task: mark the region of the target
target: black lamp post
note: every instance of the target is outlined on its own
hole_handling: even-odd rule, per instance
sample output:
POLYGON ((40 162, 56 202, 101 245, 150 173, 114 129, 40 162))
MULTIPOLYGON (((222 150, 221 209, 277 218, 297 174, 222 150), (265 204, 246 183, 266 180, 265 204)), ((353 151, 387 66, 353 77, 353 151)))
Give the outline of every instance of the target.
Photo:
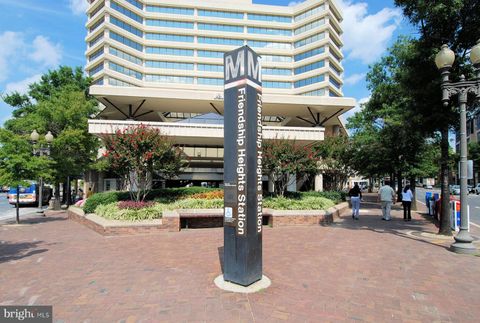
MULTIPOLYGON (((46 146, 38 143, 40 136, 34 129, 30 136, 32 144, 32 154, 35 156, 40 157, 44 156, 49 157, 51 153, 51 144, 54 138, 50 131, 45 135, 45 141, 47 142, 46 146)), ((39 199, 38 206, 39 210, 36 212, 42 214, 44 213, 43 206, 43 180, 40 176, 38 192, 39 199)))
POLYGON ((466 124, 467 114, 467 100, 469 94, 475 95, 478 101, 480 98, 480 39, 472 49, 470 55, 470 59, 476 70, 476 78, 470 81, 466 80, 464 75, 461 76, 459 82, 450 82, 449 76, 451 68, 455 60, 455 55, 453 51, 449 49, 447 45, 443 45, 440 51, 435 58, 435 62, 442 75, 442 99, 444 106, 448 106, 451 97, 458 96, 458 102, 460 109, 460 186, 461 220, 460 231, 455 237, 455 243, 451 244, 451 249, 457 253, 465 253, 470 254, 476 252, 476 250, 472 243, 473 239, 468 231, 468 190, 467 186, 468 182, 467 173, 468 168, 467 153, 467 128, 466 124))

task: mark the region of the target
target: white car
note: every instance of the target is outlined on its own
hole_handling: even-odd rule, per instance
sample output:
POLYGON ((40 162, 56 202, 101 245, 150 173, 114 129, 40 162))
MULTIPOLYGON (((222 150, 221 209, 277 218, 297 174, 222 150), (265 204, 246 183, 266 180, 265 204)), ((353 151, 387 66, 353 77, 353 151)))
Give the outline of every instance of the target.
POLYGON ((453 195, 460 195, 460 185, 452 185, 450 189, 450 193, 453 195))

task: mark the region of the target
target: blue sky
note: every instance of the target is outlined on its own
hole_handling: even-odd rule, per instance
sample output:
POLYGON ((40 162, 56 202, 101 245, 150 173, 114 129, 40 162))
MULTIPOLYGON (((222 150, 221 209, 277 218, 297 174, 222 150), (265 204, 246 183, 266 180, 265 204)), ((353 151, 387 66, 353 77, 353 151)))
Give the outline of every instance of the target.
MULTIPOLYGON (((60 65, 84 66, 85 37, 86 33, 84 9, 86 5, 86 0, 0 0, 0 37, 2 48, 0 52, 0 93, 6 93, 16 90, 24 93, 28 84, 38 79, 41 74, 60 65)), ((344 52, 345 84, 343 88, 344 96, 353 97, 359 102, 364 102, 369 96, 365 81, 368 66, 380 58, 400 34, 408 35, 412 33, 412 29, 402 16, 400 10, 394 7, 393 0, 336 0, 343 7, 344 17, 344 52)), ((10 117, 12 109, 0 101, 0 124, 10 117)), ((294 2, 290 0, 253 0, 255 4, 288 5, 294 2)))

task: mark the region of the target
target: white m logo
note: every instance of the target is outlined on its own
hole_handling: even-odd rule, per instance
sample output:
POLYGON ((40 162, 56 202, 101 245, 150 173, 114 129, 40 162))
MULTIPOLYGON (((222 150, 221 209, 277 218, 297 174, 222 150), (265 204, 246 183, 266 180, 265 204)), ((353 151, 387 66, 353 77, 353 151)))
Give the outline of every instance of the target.
POLYGON ((232 78, 237 78, 240 72, 240 75, 244 75, 245 71, 244 62, 244 50, 240 50, 237 55, 236 63, 235 65, 233 59, 232 55, 226 57, 225 62, 225 81, 227 82, 232 78))

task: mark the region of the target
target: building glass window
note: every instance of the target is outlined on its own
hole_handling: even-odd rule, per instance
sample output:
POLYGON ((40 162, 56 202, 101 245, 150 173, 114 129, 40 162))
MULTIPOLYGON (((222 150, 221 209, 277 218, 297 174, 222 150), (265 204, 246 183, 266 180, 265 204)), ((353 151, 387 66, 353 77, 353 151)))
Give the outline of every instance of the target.
POLYGON ((169 55, 172 56, 184 56, 193 57, 195 51, 188 49, 169 48, 163 47, 146 47, 146 53, 149 54, 169 55))
POLYGON ((287 76, 292 74, 292 72, 290 69, 276 68, 262 68, 262 74, 267 75, 287 75, 287 76))
POLYGON ((337 48, 341 49, 339 48, 342 48, 342 45, 337 41, 335 37, 330 37, 330 38, 337 47, 337 48))
POLYGON ((134 77, 140 80, 142 80, 143 76, 142 73, 136 71, 113 62, 109 62, 109 68, 115 71, 128 76, 134 77))
POLYGON ((197 70, 200 71, 215 72, 219 72, 223 73, 224 69, 223 65, 205 64, 197 64, 197 70))
POLYGON ((129 54, 125 52, 120 50, 113 47, 110 47, 109 52, 111 54, 118 57, 133 63, 138 65, 142 65, 143 63, 142 59, 139 58, 135 56, 129 54))
POLYGON ((329 96, 332 97, 339 97, 339 95, 332 91, 329 91, 329 96))
POLYGON ((130 10, 120 5, 114 1, 112 1, 111 4, 111 8, 134 20, 142 24, 143 24, 143 18, 130 10))
POLYGON ((342 71, 335 66, 334 64, 330 63, 330 65, 329 65, 332 70, 338 75, 340 76, 342 75, 342 71))
POLYGON ((137 36, 142 38, 143 37, 143 33, 140 29, 136 28, 131 25, 116 18, 112 16, 111 15, 110 22, 113 24, 137 36))
POLYGON ((311 16, 319 13, 325 10, 325 6, 323 4, 321 5, 316 7, 312 9, 306 11, 300 14, 295 16, 294 19, 295 22, 305 19, 311 16))
POLYGON ((319 61, 303 66, 299 67, 295 69, 295 75, 301 74, 304 73, 317 69, 321 68, 325 66, 325 62, 322 60, 323 61, 319 61))
POLYGON ((103 70, 104 66, 104 63, 102 62, 98 64, 93 67, 89 70, 89 76, 92 76, 103 70))
POLYGON ((183 15, 193 15, 194 13, 194 9, 186 8, 167 7, 161 6, 147 5, 146 7, 146 11, 149 12, 155 12, 168 14, 183 15))
POLYGON ((242 46, 243 44, 243 40, 237 39, 222 38, 204 37, 198 37, 198 43, 215 44, 223 45, 242 46))
POLYGON ((249 13, 248 15, 248 19, 251 20, 266 21, 271 22, 290 23, 292 22, 292 17, 286 16, 267 15, 257 14, 253 14, 249 13))
POLYGON ((170 34, 150 33, 146 33, 146 39, 151 40, 165 41, 172 42, 186 42, 193 43, 194 40, 194 36, 176 35, 170 34))
POLYGON ((141 52, 143 51, 143 46, 140 44, 136 42, 118 34, 112 31, 110 31, 110 38, 137 50, 141 52))
POLYGON ((146 77, 146 81, 150 82, 167 83, 176 83, 193 84, 194 79, 191 77, 175 76, 165 75, 147 74, 146 77))
POLYGON ((165 20, 151 19, 147 19, 146 21, 146 25, 149 26, 161 27, 168 28, 174 28, 193 29, 194 27, 194 23, 190 22, 185 22, 175 21, 165 20))
POLYGON ((194 64, 190 63, 168 62, 164 61, 152 61, 148 60, 150 61, 146 61, 146 67, 157 68, 166 69, 187 70, 193 70, 194 66, 194 64))
POLYGON ((129 3, 141 10, 143 10, 143 4, 140 2, 136 0, 125 0, 129 3))
POLYGON ((262 55, 262 61, 267 62, 292 62, 292 57, 290 56, 272 55, 262 55))
POLYGON ((294 34, 297 35, 301 34, 305 32, 315 28, 319 26, 321 26, 325 24, 325 19, 320 19, 305 25, 296 29, 295 28, 294 34))
POLYGON ((313 84, 322 82, 325 80, 325 76, 322 74, 323 75, 319 75, 315 76, 305 79, 297 81, 294 83, 294 87, 297 88, 307 86, 313 84))
POLYGON ((339 62, 341 62, 342 58, 338 55, 337 54, 335 50, 330 49, 330 54, 339 62))
POLYGON ((269 42, 264 41, 260 41, 248 40, 248 45, 252 47, 261 48, 281 49, 292 49, 292 45, 289 43, 269 42))
POLYGON ((89 42, 89 47, 92 47, 101 40, 103 39, 104 35, 103 31, 101 34, 100 34, 90 41, 89 42))
POLYGON ((90 55, 89 56, 89 61, 93 61, 94 60, 100 56, 104 53, 104 49, 102 48, 100 48, 100 49, 96 51, 90 55))
POLYGON ((208 78, 200 77, 198 78, 197 79, 197 84, 206 85, 218 86, 222 86, 224 85, 224 81, 223 79, 215 78, 208 78))
POLYGON ((102 3, 95 8, 90 14, 89 17, 91 18, 95 16, 102 8, 103 10, 103 8, 105 4, 103 0, 102 3))
POLYGON ((91 33, 95 30, 101 25, 104 23, 105 18, 103 17, 101 17, 98 21, 89 28, 89 32, 91 33))
POLYGON ((222 52, 215 51, 201 50, 197 50, 197 55, 198 57, 215 58, 222 58, 224 57, 224 53, 222 52))
POLYGON ((325 52, 325 48, 323 47, 319 47, 321 48, 316 48, 300 54, 294 56, 295 60, 295 61, 299 61, 321 54, 325 52))
POLYGON ((213 17, 225 18, 232 19, 243 19, 244 15, 243 13, 225 11, 221 11, 207 10, 199 9, 198 11, 198 15, 200 16, 213 17))
POLYGON ((308 92, 303 93, 300 95, 307 96, 325 96, 325 89, 321 88, 323 89, 320 89, 308 92))
POLYGON ((341 84, 333 78, 331 76, 329 79, 329 82, 333 85, 338 89, 341 89, 341 84))
POLYGON ((201 30, 206 30, 219 31, 230 32, 243 33, 244 28, 242 27, 244 26, 225 25, 221 24, 216 24, 198 23, 198 29, 201 30))
POLYGON ((102 85, 104 84, 104 80, 103 77, 100 78, 92 82, 92 85, 102 85))
POLYGON ((109 80, 109 85, 116 86, 134 87, 136 87, 136 86, 130 83, 113 78, 110 77, 109 80))
POLYGON ((290 82, 271 81, 270 81, 264 81, 263 80, 262 85, 264 88, 276 88, 287 89, 291 89, 291 85, 292 86, 290 82))
POLYGON ((248 33, 257 34, 275 35, 286 36, 290 36, 292 35, 292 31, 291 30, 283 29, 266 28, 254 27, 248 27, 248 33))
POLYGON ((303 47, 303 46, 316 42, 325 38, 325 33, 320 33, 309 37, 296 42, 295 43, 295 48, 303 47))

